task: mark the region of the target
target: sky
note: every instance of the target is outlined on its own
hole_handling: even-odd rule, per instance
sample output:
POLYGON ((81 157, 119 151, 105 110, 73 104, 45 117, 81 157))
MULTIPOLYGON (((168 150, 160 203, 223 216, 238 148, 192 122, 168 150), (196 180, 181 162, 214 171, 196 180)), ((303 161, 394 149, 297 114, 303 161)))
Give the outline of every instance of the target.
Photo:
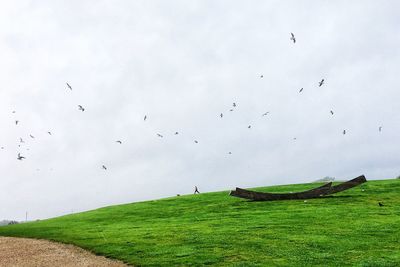
POLYGON ((0 5, 0 147, 1 184, 0 189, 0 219, 24 220, 27 211, 29 220, 40 219, 112 205, 193 193, 195 185, 202 192, 207 192, 272 185, 311 182, 329 175, 341 181, 363 174, 369 179, 389 179, 400 175, 400 152, 398 138, 400 130, 400 92, 398 83, 400 66, 399 1, 223 1, 219 0, 187 1, 127 1, 9 1, 3 0, 0 5), (290 40, 291 31, 295 34, 296 44, 290 40), (19 152, 26 159, 16 160, 19 152), (85 112, 80 111, 77 105, 83 105, 85 112))

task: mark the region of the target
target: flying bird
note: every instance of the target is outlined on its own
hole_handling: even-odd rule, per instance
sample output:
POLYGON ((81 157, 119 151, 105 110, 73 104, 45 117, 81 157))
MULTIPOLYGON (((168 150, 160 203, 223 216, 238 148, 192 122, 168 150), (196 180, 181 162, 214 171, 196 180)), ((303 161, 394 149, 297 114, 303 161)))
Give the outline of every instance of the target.
POLYGON ((235 110, 231 109, 230 109, 231 112, 235 110))
POLYGON ((72 89, 72 87, 68 84, 70 83, 66 83, 66 84, 71 91, 72 89))
POLYGON ((264 116, 265 116, 269 114, 271 112, 265 112, 265 113, 261 115, 264 116))
POLYGON ((228 152, 228 154, 232 154, 232 152, 228 152))
POLYGON ((300 94, 303 90, 303 89, 302 87, 299 91, 300 94))
POLYGON ((291 38, 289 39, 293 41, 293 43, 296 43, 296 39, 293 33, 291 33, 291 38))
POLYGON ((34 136, 30 134, 30 136, 33 140, 35 137, 34 136))
POLYGON ((321 87, 324 83, 324 79, 322 79, 319 83, 319 87, 321 87))
POLYGON ((21 137, 20 139, 20 143, 25 143, 23 139, 21 137))
POLYGON ((193 141, 197 144, 199 142, 196 140, 193 141))
POLYGON ((15 124, 18 125, 19 121, 17 120, 16 119, 15 124))
POLYGON ((382 130, 382 126, 379 127, 379 132, 383 131, 382 130))
POLYGON ((50 135, 52 135, 52 133, 50 131, 46 132, 50 135))
POLYGON ((238 106, 237 105, 234 101, 233 106, 234 107, 238 106))
POLYGON ((19 160, 22 160, 26 158, 22 156, 21 156, 19 152, 18 155, 17 159, 19 160))
POLYGON ((104 165, 102 165, 102 168, 105 170, 107 170, 107 167, 104 165))
POLYGON ((144 121, 146 121, 147 117, 147 115, 144 116, 144 121))
POLYGON ((343 130, 343 135, 347 134, 346 133, 346 130, 343 130))
POLYGON ((260 78, 263 78, 265 76, 261 75, 260 74, 260 78))
POLYGON ((180 133, 176 132, 175 131, 175 135, 178 135, 180 133))
POLYGON ((79 110, 83 111, 81 112, 85 111, 85 108, 82 107, 84 106, 78 105, 79 110))
POLYGON ((251 125, 249 125, 248 128, 249 130, 251 127, 251 125))
POLYGON ((331 115, 334 115, 334 113, 331 109, 330 111, 331 115))
POLYGON ((118 140, 116 142, 120 144, 122 144, 122 141, 118 140))
POLYGON ((221 112, 220 117, 223 118, 223 113, 222 114, 221 112))
POLYGON ((158 133, 157 132, 157 136, 161 138, 163 138, 163 135, 162 135, 158 133))

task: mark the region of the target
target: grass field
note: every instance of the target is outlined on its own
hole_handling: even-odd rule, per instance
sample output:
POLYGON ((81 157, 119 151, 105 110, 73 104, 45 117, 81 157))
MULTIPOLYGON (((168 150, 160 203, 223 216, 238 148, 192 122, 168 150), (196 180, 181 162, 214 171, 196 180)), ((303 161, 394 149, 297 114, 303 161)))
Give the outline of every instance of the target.
MULTIPOLYGON (((0 235, 9 236, 43 238, 77 245, 99 254, 118 259, 133 265, 144 266, 187 266, 206 265, 231 266, 400 266, 400 179, 392 180, 372 181, 334 196, 321 199, 267 202, 252 202, 228 196, 228 192, 207 193, 199 195, 190 195, 137 203, 107 207, 87 212, 30 223, 0 227, 0 235), (384 203, 384 207, 378 207, 378 201, 384 203)), ((278 192, 299 191, 311 188, 321 184, 300 184, 294 185, 259 188, 258 191, 278 192)))

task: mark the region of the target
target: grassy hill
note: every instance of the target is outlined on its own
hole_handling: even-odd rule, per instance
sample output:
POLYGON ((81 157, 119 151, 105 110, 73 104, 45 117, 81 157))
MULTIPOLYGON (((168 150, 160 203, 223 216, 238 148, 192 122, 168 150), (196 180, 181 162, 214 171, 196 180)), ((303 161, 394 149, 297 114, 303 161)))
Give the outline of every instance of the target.
MULTIPOLYGON (((0 227, 0 235, 49 239, 77 245, 102 255, 122 260, 133 265, 148 266, 207 265, 232 266, 347 266, 400 266, 400 180, 385 180, 383 181, 372 181, 347 191, 322 199, 267 202, 252 202, 228 196, 228 192, 222 192, 183 196, 151 201, 107 207, 87 212, 30 223, 0 227), (384 207, 378 207, 378 201, 385 203, 384 207)), ((259 188, 258 191, 279 192, 299 191, 315 187, 321 184, 300 184, 294 185, 259 188)))

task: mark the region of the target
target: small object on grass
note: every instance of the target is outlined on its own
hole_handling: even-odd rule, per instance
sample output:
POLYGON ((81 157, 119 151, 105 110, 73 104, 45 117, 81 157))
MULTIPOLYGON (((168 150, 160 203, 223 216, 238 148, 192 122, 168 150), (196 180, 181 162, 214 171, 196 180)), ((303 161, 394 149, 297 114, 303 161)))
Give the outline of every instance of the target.
POLYGON ((380 202, 378 202, 378 204, 381 208, 382 207, 384 206, 385 205, 380 202))

